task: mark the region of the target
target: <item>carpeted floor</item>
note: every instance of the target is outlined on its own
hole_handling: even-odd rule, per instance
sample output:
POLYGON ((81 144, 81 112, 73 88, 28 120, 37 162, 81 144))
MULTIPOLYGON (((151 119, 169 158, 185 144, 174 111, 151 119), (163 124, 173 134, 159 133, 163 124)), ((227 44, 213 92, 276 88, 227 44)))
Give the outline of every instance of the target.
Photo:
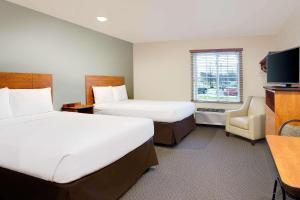
MULTIPOLYGON (((156 147, 159 162, 159 166, 149 170, 122 198, 122 200, 220 200, 269 200, 271 199, 274 180, 273 175, 273 165, 265 142, 262 141, 253 146, 247 141, 234 136, 226 137, 224 129, 215 127, 199 126, 196 130, 189 135, 178 145, 172 148, 166 147, 156 147)), ((282 198, 278 187, 278 199, 282 198)))

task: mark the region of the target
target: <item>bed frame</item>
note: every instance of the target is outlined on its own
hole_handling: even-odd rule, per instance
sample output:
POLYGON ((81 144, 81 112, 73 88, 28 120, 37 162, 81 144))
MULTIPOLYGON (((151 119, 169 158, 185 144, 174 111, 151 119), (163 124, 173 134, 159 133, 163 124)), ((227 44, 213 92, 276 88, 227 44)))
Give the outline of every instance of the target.
MULTIPOLYGON (((21 199, 28 200, 98 200, 114 200, 119 198, 135 184, 136 182, 150 167, 158 164, 152 138, 140 146, 113 163, 95 172, 70 183, 62 184, 48 181, 31 176, 8 169, 0 167, 0 200, 17 200, 21 199)), ((16 73, 12 73, 0 72, 0 88, 5 87, 17 89, 28 89, 52 87, 52 75, 48 74, 16 73)))
MULTIPOLYGON (((154 143, 162 145, 173 145, 177 144, 187 135, 197 127, 195 122, 194 115, 191 115, 180 121, 175 122, 171 123, 161 122, 154 122, 154 127, 155 131, 154 136, 154 143)), ((124 77, 120 76, 108 76, 90 75, 86 75, 85 79, 86 95, 86 104, 94 104, 94 97, 92 87, 95 86, 117 86, 124 85, 125 81, 124 77)))

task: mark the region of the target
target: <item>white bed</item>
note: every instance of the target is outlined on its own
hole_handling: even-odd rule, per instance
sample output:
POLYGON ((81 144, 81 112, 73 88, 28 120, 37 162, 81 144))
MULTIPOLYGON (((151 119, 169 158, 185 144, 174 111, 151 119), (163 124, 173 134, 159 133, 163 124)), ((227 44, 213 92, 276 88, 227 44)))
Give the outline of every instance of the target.
POLYGON ((169 146, 177 144, 194 129, 196 128, 194 114, 196 109, 194 103, 187 101, 164 101, 142 100, 128 100, 128 97, 124 77, 118 76, 87 75, 85 79, 86 91, 86 103, 90 105, 94 104, 94 113, 99 114, 136 117, 147 118, 154 120, 154 141, 156 144, 169 145, 169 146))
POLYGON ((186 101, 162 101, 140 100, 124 100, 110 103, 100 104, 94 104, 95 113, 98 114, 114 115, 127 116, 138 117, 149 118, 157 122, 164 122, 171 123, 175 122, 180 121, 194 114, 196 108, 194 103, 186 101))
POLYGON ((148 119, 99 115, 90 115, 75 113, 53 111, 48 113, 31 115, 32 116, 14 117, 0 120, 0 166, 9 169, 49 181, 59 183, 68 183, 105 167, 117 160, 138 147, 150 139, 154 135, 153 121, 148 119))

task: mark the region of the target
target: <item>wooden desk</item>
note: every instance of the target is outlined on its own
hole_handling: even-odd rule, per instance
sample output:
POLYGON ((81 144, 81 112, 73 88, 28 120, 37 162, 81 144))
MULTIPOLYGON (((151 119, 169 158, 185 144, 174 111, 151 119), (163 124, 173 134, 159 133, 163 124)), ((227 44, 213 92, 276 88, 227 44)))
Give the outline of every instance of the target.
POLYGON ((298 137, 279 136, 273 135, 267 135, 266 138, 273 158, 277 169, 282 186, 286 191, 289 194, 293 197, 300 198, 300 138, 298 137))

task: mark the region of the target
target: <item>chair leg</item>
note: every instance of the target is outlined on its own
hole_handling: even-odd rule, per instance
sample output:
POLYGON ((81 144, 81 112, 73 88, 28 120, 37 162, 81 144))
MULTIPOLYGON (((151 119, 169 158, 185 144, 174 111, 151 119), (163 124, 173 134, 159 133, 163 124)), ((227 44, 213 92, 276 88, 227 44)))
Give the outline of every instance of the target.
POLYGON ((230 135, 230 133, 228 132, 226 132, 226 136, 229 137, 230 135))
POLYGON ((277 184, 277 180, 276 178, 274 185, 273 191, 272 200, 275 200, 276 196, 277 184))
POLYGON ((282 200, 286 200, 286 194, 285 190, 281 185, 282 196, 282 200))

